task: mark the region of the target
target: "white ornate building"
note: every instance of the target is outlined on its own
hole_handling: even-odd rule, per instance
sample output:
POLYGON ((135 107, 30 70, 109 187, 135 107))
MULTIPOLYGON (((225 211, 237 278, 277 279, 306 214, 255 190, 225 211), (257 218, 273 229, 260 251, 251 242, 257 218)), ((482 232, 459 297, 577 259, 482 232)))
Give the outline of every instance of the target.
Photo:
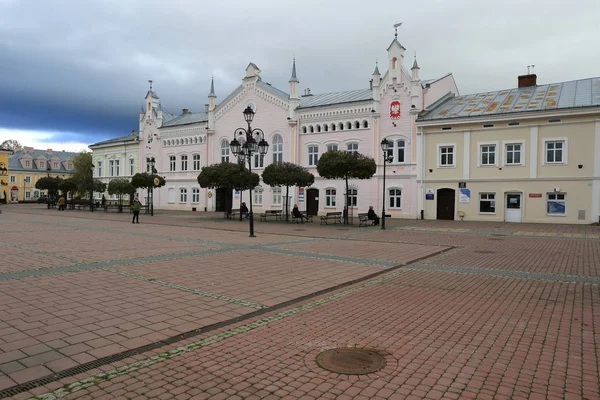
MULTIPOLYGON (((371 205, 380 210, 383 195, 382 172, 383 159, 379 144, 384 137, 393 143, 390 153, 394 158, 387 170, 386 194, 386 211, 396 217, 413 218, 418 217, 416 175, 416 116, 423 109, 450 92, 459 94, 451 73, 434 80, 421 80, 416 58, 409 71, 405 64, 405 49, 395 37, 388 48, 388 69, 382 76, 377 66, 365 88, 334 93, 314 94, 307 87, 301 96, 294 60, 288 93, 262 81, 260 68, 249 62, 239 86, 219 103, 212 82, 204 112, 194 112, 184 109, 180 115, 173 115, 163 110, 155 92, 150 88, 140 114, 140 169, 149 169, 145 162, 148 157, 155 157, 158 173, 166 178, 166 185, 155 191, 155 208, 218 211, 224 210, 226 196, 231 195, 234 209, 248 199, 248 192, 228 194, 225 190, 207 190, 199 187, 197 177, 202 167, 224 161, 236 161, 228 150, 235 128, 244 126, 242 111, 250 104, 256 113, 252 126, 262 129, 270 146, 268 154, 263 158, 256 156, 251 168, 259 174, 271 162, 289 161, 306 167, 317 177, 311 188, 296 188, 290 192, 291 204, 298 203, 300 209, 315 213, 343 210, 344 204, 344 182, 321 179, 316 170, 318 159, 325 151, 333 149, 356 151, 375 158, 379 166, 373 179, 351 181, 350 197, 351 213, 366 212, 371 205)), ((283 208, 282 190, 262 184, 253 191, 254 211, 283 208)))

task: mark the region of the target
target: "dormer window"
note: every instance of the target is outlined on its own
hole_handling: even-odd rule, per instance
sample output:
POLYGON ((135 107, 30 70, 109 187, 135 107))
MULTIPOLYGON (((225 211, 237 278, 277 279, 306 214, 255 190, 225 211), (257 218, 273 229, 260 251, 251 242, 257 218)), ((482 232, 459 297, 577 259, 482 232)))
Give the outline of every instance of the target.
POLYGON ((72 163, 68 163, 67 165, 67 169, 70 170, 72 169, 72 163))
POLYGON ((30 168, 31 166, 31 162, 28 160, 26 160, 25 163, 25 167, 30 168))
POLYGON ((45 167, 45 163, 44 161, 40 161, 39 164, 39 168, 44 169, 45 167))

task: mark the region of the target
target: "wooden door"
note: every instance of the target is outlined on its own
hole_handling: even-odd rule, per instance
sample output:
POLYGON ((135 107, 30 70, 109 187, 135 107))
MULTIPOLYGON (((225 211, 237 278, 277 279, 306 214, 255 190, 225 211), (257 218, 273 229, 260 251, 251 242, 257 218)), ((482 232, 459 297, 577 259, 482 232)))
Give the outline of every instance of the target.
POLYGON ((437 192, 437 220, 454 220, 455 208, 455 189, 439 189, 437 192))
POLYGON ((308 215, 312 215, 314 216, 318 215, 319 205, 319 190, 314 188, 306 190, 306 210, 308 215))

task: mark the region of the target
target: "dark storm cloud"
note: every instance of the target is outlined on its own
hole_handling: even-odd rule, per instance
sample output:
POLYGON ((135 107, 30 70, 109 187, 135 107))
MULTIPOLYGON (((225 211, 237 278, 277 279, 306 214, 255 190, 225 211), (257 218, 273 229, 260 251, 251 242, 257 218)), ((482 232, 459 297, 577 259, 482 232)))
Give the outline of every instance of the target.
POLYGON ((597 17, 600 13, 600 1, 581 0, 567 6, 563 1, 525 0, 491 3, 473 0, 457 1, 393 1, 365 2, 361 0, 327 1, 306 0, 301 2, 258 0, 249 3, 230 0, 156 2, 136 0, 39 1, 35 0, 0 0, 0 128, 80 132, 88 142, 126 133, 137 128, 138 113, 147 89, 147 80, 151 78, 166 110, 176 113, 182 109, 201 110, 206 102, 211 76, 214 76, 219 101, 238 85, 248 62, 255 62, 263 71, 262 78, 287 92, 292 58, 296 56, 301 89, 309 86, 314 93, 367 87, 376 58, 384 71, 387 66, 385 49, 393 37, 392 23, 403 21, 404 25, 399 29, 399 40, 407 49, 407 60, 417 51, 422 79, 453 72, 462 93, 515 87, 517 75, 526 71, 526 65, 535 63, 540 82, 554 82, 598 75, 600 38, 597 34, 597 17))

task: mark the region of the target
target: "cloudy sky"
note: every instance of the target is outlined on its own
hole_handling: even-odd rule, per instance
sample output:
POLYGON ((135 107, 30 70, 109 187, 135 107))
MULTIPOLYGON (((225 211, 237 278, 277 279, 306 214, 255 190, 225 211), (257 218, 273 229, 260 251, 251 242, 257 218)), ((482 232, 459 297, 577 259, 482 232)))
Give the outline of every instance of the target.
POLYGON ((353 0, 261 0, 245 1, 223 0, 0 0, 0 140, 11 139, 40 148, 79 150, 96 141, 125 134, 136 128, 139 110, 151 79, 165 109, 177 114, 184 108, 201 112, 206 101, 212 75, 219 101, 239 84, 249 61, 259 65, 264 80, 288 92, 292 58, 296 57, 301 90, 308 87, 315 93, 367 88, 377 58, 386 65, 386 49, 393 37, 393 23, 403 22, 398 35, 410 59, 416 50, 423 80, 452 71, 462 94, 515 87, 517 75, 527 72, 526 65, 535 64, 539 84, 600 76, 600 37, 599 33, 600 0, 506 0, 502 2, 475 0, 383 0, 375 1, 353 0))

